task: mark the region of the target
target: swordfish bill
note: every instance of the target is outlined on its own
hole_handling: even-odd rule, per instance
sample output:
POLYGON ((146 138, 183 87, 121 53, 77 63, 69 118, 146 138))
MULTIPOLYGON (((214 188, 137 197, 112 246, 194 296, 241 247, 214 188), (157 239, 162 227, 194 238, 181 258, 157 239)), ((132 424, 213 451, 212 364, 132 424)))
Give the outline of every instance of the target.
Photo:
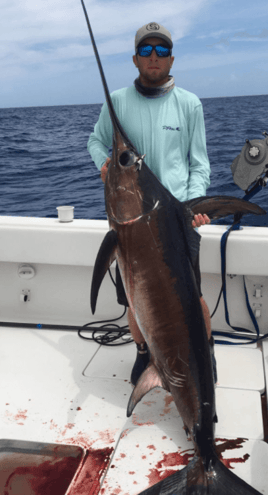
POLYGON ((115 114, 84 5, 82 1, 94 49, 100 70, 113 128, 113 151, 105 182, 105 202, 110 229, 100 247, 94 267, 91 289, 91 307, 94 314, 100 285, 109 267, 116 258, 118 264, 129 305, 139 327, 150 349, 151 361, 139 380, 130 397, 126 415, 131 415, 137 403, 153 388, 162 387, 173 395, 175 404, 195 447, 195 457, 186 467, 144 491, 139 495, 256 495, 260 493, 229 471, 218 458, 215 448, 214 429, 217 420, 212 366, 206 329, 194 272, 200 246, 200 236, 192 227, 193 213, 207 213, 212 218, 220 218, 226 215, 247 213, 264 214, 264 210, 257 205, 231 197, 203 197, 183 203, 179 201, 163 186, 144 161, 141 150, 137 151, 122 128, 115 114))
POLYGON ((134 146, 129 139, 121 125, 114 110, 107 84, 100 59, 97 47, 95 41, 85 5, 83 0, 81 0, 82 7, 84 12, 93 48, 96 59, 100 73, 101 78, 104 90, 105 96, 109 111, 110 117, 113 123, 114 133, 114 138, 118 132, 123 139, 128 148, 135 152, 136 151, 134 146))

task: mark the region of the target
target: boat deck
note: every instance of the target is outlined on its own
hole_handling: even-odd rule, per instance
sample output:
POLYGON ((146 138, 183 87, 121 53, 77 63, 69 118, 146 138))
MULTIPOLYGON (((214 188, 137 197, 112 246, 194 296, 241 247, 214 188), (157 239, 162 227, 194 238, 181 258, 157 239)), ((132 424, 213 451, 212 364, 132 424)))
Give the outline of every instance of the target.
MULTIPOLYGON (((192 443, 186 437, 181 419, 170 394, 161 389, 152 390, 137 406, 132 417, 126 419, 126 408, 132 389, 129 379, 136 353, 135 344, 116 347, 103 347, 94 342, 82 340, 75 331, 40 330, 1 327, 0 332, 0 368, 1 372, 0 395, 0 438, 7 439, 83 446, 87 454, 67 493, 73 495, 135 495, 187 464, 193 454, 192 443)), ((216 354, 218 373, 218 383, 216 389, 216 403, 219 422, 216 427, 217 448, 222 461, 236 474, 262 493, 268 495, 268 474, 267 469, 268 445, 265 441, 261 396, 264 392, 268 365, 268 343, 264 342, 260 348, 255 345, 234 347, 216 344, 216 354)))

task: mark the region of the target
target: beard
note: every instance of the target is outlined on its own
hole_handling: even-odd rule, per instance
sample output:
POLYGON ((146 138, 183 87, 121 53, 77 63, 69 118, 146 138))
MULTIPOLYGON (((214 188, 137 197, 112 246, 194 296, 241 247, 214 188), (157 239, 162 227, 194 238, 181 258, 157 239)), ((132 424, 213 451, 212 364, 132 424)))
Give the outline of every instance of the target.
POLYGON ((162 85, 168 81, 169 77, 169 69, 168 71, 156 70, 152 70, 151 73, 147 71, 146 72, 140 72, 140 81, 141 81, 143 85, 158 86, 162 85))

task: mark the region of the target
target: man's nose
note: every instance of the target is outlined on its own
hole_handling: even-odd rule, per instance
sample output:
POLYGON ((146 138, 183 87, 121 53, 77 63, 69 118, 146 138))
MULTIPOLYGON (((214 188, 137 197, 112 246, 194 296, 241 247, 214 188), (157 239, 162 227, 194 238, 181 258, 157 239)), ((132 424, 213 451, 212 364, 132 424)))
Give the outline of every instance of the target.
POLYGON ((155 50, 155 49, 154 47, 150 56, 150 59, 153 60, 157 59, 158 58, 157 54, 155 50))

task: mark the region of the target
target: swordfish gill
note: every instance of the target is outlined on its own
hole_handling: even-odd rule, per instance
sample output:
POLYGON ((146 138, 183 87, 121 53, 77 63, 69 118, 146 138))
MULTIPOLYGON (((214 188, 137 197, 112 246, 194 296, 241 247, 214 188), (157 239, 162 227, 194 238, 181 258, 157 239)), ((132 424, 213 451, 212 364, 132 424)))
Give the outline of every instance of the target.
POLYGON ((101 245, 94 267, 91 290, 91 307, 94 314, 99 289, 106 272, 113 261, 117 260, 130 307, 150 350, 151 360, 132 393, 128 404, 127 415, 131 415, 136 405, 148 391, 156 387, 162 387, 172 394, 178 411, 195 446, 195 456, 188 466, 142 492, 142 495, 257 495, 257 491, 228 470, 218 458, 215 450, 214 427, 217 421, 212 366, 207 335, 193 268, 199 252, 200 236, 192 227, 193 213, 206 213, 212 218, 219 218, 231 214, 246 213, 265 214, 264 210, 257 205, 228 196, 203 197, 182 203, 173 197, 145 164, 144 157, 135 148, 121 126, 113 107, 91 28, 83 0, 81 0, 102 80, 113 127, 113 144, 112 157, 105 183, 105 200, 110 229, 101 245))

